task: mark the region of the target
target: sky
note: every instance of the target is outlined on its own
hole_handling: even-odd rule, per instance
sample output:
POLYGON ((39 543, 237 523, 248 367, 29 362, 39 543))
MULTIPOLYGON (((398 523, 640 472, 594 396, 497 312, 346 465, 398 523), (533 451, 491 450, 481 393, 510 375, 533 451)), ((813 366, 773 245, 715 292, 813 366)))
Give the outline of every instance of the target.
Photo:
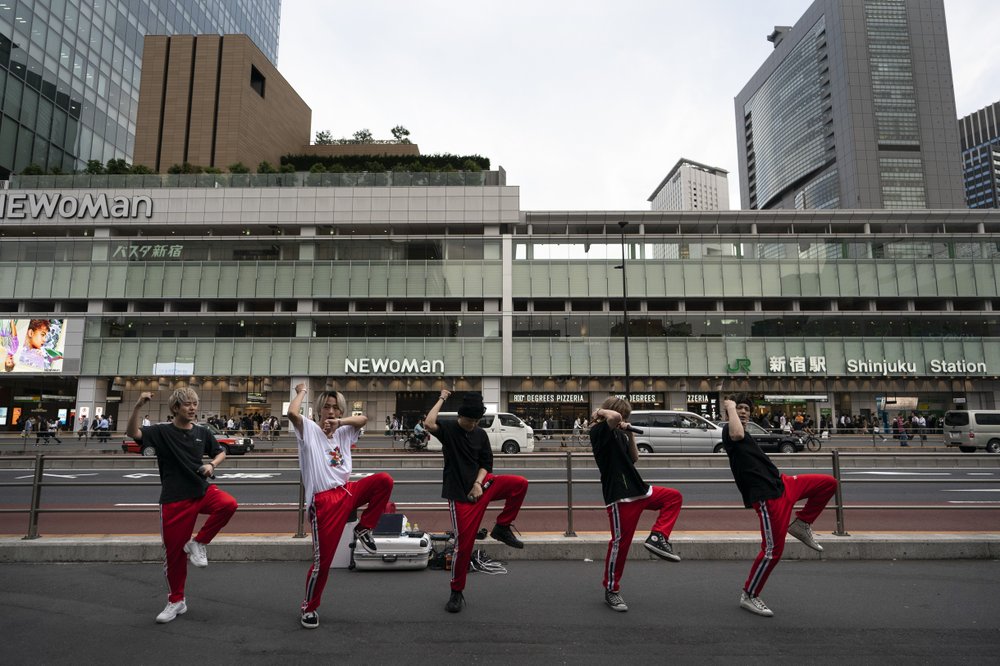
MULTIPOLYGON (((336 138, 350 138, 356 130, 369 129, 376 139, 391 139, 391 128, 403 124, 423 154, 480 154, 507 171, 507 184, 519 186, 522 211, 600 210, 649 210, 648 197, 681 156, 729 171, 730 208, 740 208, 734 98, 773 49, 766 37, 776 25, 794 25, 812 0, 503 0, 499 2, 428 0, 282 0, 278 70, 312 109, 312 135, 326 129, 336 138)), ((945 0, 958 117, 1000 100, 1000 3, 995 0, 945 0)))

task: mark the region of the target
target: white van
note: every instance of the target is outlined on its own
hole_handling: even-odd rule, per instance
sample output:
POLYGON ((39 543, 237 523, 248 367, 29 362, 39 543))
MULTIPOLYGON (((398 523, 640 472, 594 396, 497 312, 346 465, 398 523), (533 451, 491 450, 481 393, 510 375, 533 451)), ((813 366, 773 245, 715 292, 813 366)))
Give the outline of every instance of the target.
MULTIPOLYGON (((513 454, 524 452, 531 453, 534 448, 534 438, 533 429, 515 415, 508 413, 486 413, 480 420, 478 425, 485 430, 489 437, 492 451, 500 453, 513 454)), ((440 451, 442 447, 441 441, 431 434, 428 444, 428 450, 435 451, 440 451)), ((437 419, 439 423, 446 420, 457 420, 458 412, 440 412, 437 419)))
POLYGON ((949 447, 957 446, 963 452, 973 452, 977 449, 984 449, 990 453, 1000 453, 1000 410, 958 410, 946 412, 944 419, 944 443, 949 447))
POLYGON ((643 434, 635 434, 637 448, 642 453, 717 453, 722 451, 722 427, 695 413, 680 411, 659 411, 633 410, 628 420, 630 424, 639 429, 643 430, 643 434))

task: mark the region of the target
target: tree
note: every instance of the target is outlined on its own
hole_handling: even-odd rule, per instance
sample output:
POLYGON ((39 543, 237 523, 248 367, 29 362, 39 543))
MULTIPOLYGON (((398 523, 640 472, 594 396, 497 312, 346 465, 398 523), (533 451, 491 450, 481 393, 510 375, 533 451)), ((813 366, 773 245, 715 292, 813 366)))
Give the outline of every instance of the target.
POLYGON ((265 160, 260 163, 257 168, 257 174, 273 174, 278 172, 276 168, 267 161, 265 160))
POLYGON ((143 175, 152 174, 155 172, 151 168, 145 165, 141 164, 133 164, 130 171, 133 174, 139 174, 143 175))
POLYGON ((391 132, 394 138, 401 143, 411 143, 408 137, 410 135, 410 131, 400 124, 392 128, 391 132))
POLYGON ((87 161, 84 173, 90 175, 99 175, 105 173, 105 168, 103 164, 100 160, 93 159, 87 161))
POLYGON ((328 130, 324 130, 320 131, 317 131, 315 137, 314 145, 333 145, 333 140, 332 133, 328 130))
POLYGON ((250 169, 245 165, 241 162, 237 162, 232 164, 227 167, 229 172, 235 174, 246 174, 250 173, 250 169))
POLYGON ((115 175, 128 174, 132 167, 123 159, 109 159, 106 166, 106 173, 115 175))
POLYGON ((370 130, 366 128, 360 130, 355 132, 353 136, 355 141, 362 143, 371 143, 373 140, 373 136, 370 130))
POLYGON ((26 166, 21 170, 20 175, 29 176, 35 176, 44 175, 45 172, 40 165, 33 163, 26 166))

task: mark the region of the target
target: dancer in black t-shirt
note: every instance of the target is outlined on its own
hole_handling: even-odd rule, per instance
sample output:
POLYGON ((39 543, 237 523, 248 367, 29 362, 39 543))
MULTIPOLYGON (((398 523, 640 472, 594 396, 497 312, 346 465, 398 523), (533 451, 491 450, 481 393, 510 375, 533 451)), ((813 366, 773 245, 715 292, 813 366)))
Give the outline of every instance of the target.
POLYGON ((752 400, 746 396, 738 396, 734 399, 725 399, 722 406, 728 421, 723 430, 723 443, 736 484, 742 496, 745 507, 755 509, 759 517, 762 540, 761 549, 754 562, 741 594, 740 607, 758 615, 769 617, 774 615, 759 596, 770 574, 780 559, 785 545, 786 534, 790 534, 814 550, 823 551, 822 547, 815 539, 811 527, 835 492, 837 483, 831 475, 811 474, 790 476, 782 474, 743 427, 750 417, 752 410, 752 400), (803 497, 807 499, 806 505, 796 513, 796 519, 789 524, 794 504, 803 497))
POLYGON ((233 497, 207 481, 226 457, 225 451, 207 428, 196 424, 199 397, 192 388, 181 388, 174 391, 167 402, 172 417, 171 422, 140 427, 140 410, 151 400, 153 393, 145 392, 140 395, 127 424, 127 433, 137 441, 155 448, 161 483, 160 506, 161 532, 165 550, 164 570, 169 588, 168 604, 155 620, 159 623, 166 623, 187 612, 185 589, 188 556, 196 567, 208 567, 206 546, 228 522, 237 509, 237 502, 233 497), (198 514, 210 515, 200 531, 192 538, 198 514), (203 457, 212 457, 211 461, 204 464, 203 457))
POLYGON ((644 482, 635 466, 639 458, 637 446, 627 420, 631 413, 631 404, 625 400, 612 395, 592 415, 590 437, 594 457, 600 471, 602 490, 609 519, 611 535, 608 546, 603 579, 606 604, 615 611, 624 612, 629 609, 620 593, 620 583, 634 534, 642 512, 646 510, 658 511, 658 515, 644 544, 645 548, 661 559, 676 562, 682 558, 673 551, 669 538, 676 522, 682 505, 682 494, 674 488, 651 486, 644 482))
POLYGON ((465 393, 456 421, 437 422, 439 410, 451 393, 443 389, 439 398, 426 416, 425 427, 441 441, 444 460, 442 497, 448 501, 455 538, 450 597, 444 609, 454 613, 461 611, 464 601, 463 592, 476 535, 490 501, 505 499, 505 504, 490 534, 494 538, 513 548, 523 548, 523 543, 514 535, 511 525, 517 516, 527 491, 529 481, 519 475, 493 475, 493 455, 487 433, 478 424, 486 410, 480 393, 465 393))

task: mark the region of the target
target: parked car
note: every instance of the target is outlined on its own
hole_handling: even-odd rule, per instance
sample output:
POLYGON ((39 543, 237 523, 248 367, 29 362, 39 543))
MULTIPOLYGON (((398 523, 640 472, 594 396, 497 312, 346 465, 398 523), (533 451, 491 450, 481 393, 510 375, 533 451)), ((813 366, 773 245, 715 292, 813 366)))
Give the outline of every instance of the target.
POLYGON ((977 449, 985 449, 988 453, 1000 454, 1000 410, 955 410, 946 412, 944 419, 944 439, 947 447, 959 447, 960 451, 967 453, 973 452, 977 449))
MULTIPOLYGON (((235 437, 227 435, 211 424, 202 424, 213 434, 220 445, 224 448, 227 455, 242 455, 253 451, 254 447, 253 439, 249 437, 235 437)), ((130 438, 123 440, 122 449, 124 453, 140 454, 144 456, 155 456, 155 448, 151 445, 141 444, 130 438)))
POLYGON ((635 435, 637 447, 640 453, 706 453, 722 451, 722 427, 693 412, 656 410, 633 410, 628 420, 630 424, 644 432, 635 435))
MULTIPOLYGON (((514 454, 522 452, 531 453, 534 449, 534 434, 533 429, 515 415, 508 413, 486 413, 480 420, 478 425, 485 430, 489 438, 492 451, 508 454, 514 454)), ((432 434, 427 443, 427 449, 431 451, 441 451, 442 443, 432 434)), ((438 421, 457 420, 458 412, 443 412, 438 414, 438 421)))
MULTIPOLYGON (((794 432, 786 432, 779 429, 768 430, 754 422, 749 422, 744 425, 745 430, 750 433, 762 450, 783 453, 794 453, 802 451, 805 447, 804 439, 794 432)), ((716 422, 721 426, 726 425, 725 421, 716 422)))

